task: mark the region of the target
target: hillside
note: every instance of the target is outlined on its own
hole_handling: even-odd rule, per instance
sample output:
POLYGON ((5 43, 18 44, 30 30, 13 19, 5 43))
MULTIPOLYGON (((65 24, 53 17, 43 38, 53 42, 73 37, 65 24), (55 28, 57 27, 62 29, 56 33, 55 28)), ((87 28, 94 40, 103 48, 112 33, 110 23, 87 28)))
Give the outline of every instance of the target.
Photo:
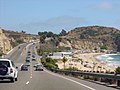
POLYGON ((11 49, 19 44, 26 42, 30 42, 34 40, 38 39, 38 36, 29 34, 21 33, 22 32, 17 32, 9 30, 0 29, 0 55, 2 53, 6 53, 11 50, 11 49))
POLYGON ((59 46, 63 46, 72 48, 73 49, 89 50, 101 50, 99 49, 115 50, 120 51, 120 30, 110 27, 96 26, 87 26, 89 27, 84 27, 74 28, 76 29, 69 31, 71 32, 68 32, 66 36, 62 36, 61 39, 62 37, 60 44, 59 42, 59 46))

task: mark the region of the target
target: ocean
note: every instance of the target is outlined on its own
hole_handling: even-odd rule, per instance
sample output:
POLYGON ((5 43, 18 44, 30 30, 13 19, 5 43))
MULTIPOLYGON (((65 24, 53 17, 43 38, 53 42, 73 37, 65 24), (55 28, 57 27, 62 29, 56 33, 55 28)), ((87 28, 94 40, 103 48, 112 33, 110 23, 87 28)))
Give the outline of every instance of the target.
POLYGON ((102 62, 106 63, 109 67, 110 66, 117 68, 119 65, 120 67, 120 54, 104 54, 106 55, 102 55, 95 57, 102 62))

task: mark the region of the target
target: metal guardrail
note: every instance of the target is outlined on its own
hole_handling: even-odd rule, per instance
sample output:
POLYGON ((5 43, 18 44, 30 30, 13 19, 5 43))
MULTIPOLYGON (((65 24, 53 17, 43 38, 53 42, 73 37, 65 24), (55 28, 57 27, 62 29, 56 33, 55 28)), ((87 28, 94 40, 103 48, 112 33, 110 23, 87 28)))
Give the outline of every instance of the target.
POLYGON ((63 73, 69 75, 69 74, 78 76, 82 75, 87 76, 93 76, 101 78, 105 78, 115 80, 117 81, 117 86, 120 86, 120 74, 115 75, 117 74, 106 74, 102 73, 88 72, 83 72, 75 71, 61 70, 52 69, 53 72, 59 73, 63 73))
POLYGON ((101 73, 87 72, 83 72, 75 71, 61 70, 52 70, 58 72, 71 74, 78 75, 83 75, 94 76, 104 78, 112 79, 116 80, 120 80, 120 74, 117 75, 113 74, 107 74, 101 73))

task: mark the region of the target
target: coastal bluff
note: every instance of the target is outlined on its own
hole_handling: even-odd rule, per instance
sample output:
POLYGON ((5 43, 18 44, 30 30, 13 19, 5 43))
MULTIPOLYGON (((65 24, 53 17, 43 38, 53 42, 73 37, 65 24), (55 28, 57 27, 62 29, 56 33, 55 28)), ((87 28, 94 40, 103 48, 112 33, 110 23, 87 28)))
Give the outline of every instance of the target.
POLYGON ((14 47, 22 43, 26 42, 30 42, 34 40, 37 40, 38 38, 38 36, 36 35, 27 34, 22 32, 17 32, 9 30, 5 30, 1 28, 0 29, 0 53, 3 54, 4 53, 5 54, 9 51, 14 47))
POLYGON ((59 45, 61 46, 68 47, 73 49, 86 50, 98 50, 98 51, 102 49, 112 50, 119 51, 120 51, 120 30, 116 29, 112 27, 95 26, 94 26, 90 26, 86 27, 79 27, 74 29, 70 31, 64 36, 61 37, 61 41, 59 45))

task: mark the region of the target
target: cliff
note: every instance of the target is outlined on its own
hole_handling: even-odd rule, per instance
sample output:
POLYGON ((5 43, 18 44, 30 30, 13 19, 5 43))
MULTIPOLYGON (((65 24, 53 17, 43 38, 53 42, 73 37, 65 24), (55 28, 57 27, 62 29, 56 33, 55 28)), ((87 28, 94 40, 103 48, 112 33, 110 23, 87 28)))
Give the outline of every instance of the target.
POLYGON ((19 44, 26 42, 30 42, 34 40, 37 40, 38 38, 38 36, 29 34, 21 33, 22 32, 17 32, 9 30, 5 30, 0 28, 0 53, 4 53, 5 54, 9 51, 14 47, 18 45, 19 44))

